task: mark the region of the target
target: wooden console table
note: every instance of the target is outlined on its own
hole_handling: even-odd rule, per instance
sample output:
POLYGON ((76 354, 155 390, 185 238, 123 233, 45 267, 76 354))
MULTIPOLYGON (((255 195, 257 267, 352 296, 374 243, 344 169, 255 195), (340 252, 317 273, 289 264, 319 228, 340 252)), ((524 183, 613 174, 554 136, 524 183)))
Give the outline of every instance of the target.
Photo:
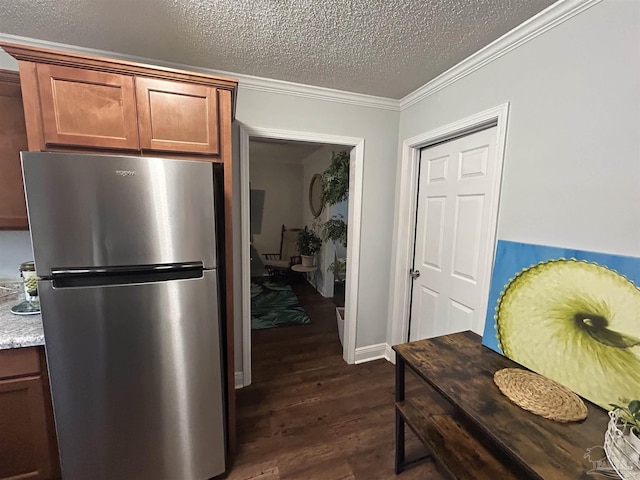
POLYGON ((393 346, 396 353, 396 449, 395 468, 397 474, 417 461, 433 456, 453 477, 463 479, 594 479, 587 472, 593 467, 586 455, 588 448, 603 445, 608 419, 607 412, 587 401, 588 418, 580 423, 560 423, 542 418, 519 408, 502 395, 493 382, 493 374, 499 369, 520 366, 482 345, 480 337, 470 331, 393 346), (420 459, 410 462, 405 459, 404 436, 406 423, 426 447, 429 453, 420 459), (405 370, 407 366, 422 382, 419 394, 405 399, 405 370))

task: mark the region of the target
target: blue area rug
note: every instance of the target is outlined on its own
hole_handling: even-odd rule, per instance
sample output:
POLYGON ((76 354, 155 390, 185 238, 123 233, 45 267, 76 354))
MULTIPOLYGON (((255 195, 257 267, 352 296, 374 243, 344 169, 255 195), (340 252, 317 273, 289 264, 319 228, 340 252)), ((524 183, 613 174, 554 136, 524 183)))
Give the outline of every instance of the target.
POLYGON ((290 326, 307 324, 312 323, 305 310, 299 305, 297 297, 289 285, 269 280, 267 281, 259 283, 251 282, 251 324, 253 330, 264 329, 276 327, 290 326))

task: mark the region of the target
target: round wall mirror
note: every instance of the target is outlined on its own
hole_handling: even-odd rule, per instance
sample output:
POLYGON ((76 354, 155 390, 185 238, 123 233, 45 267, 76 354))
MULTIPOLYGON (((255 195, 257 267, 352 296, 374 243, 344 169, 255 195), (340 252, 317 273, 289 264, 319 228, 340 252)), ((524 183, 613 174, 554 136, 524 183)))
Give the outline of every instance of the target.
POLYGON ((310 182, 309 191, 309 206, 314 218, 317 218, 321 213, 323 209, 323 205, 321 200, 322 190, 322 179, 320 174, 315 174, 312 178, 310 182))

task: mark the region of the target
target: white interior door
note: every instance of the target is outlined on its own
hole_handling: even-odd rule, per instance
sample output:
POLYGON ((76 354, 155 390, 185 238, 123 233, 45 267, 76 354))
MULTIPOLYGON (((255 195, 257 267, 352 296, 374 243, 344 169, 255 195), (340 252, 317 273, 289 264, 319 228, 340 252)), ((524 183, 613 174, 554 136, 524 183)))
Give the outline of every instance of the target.
POLYGON ((498 199, 501 173, 496 149, 497 127, 488 129, 421 150, 414 253, 412 298, 409 337, 412 341, 472 329, 481 335, 484 322, 495 240, 498 199))

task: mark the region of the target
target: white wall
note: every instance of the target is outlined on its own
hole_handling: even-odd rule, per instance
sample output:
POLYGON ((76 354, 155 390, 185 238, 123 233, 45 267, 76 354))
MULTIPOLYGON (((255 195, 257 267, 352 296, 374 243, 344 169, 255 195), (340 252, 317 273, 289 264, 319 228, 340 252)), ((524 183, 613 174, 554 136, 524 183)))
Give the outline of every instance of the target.
MULTIPOLYGON (((327 169, 331 162, 332 152, 346 148, 343 146, 336 146, 326 145, 306 157, 303 161, 304 172, 303 181, 304 188, 302 196, 303 212, 303 226, 307 226, 320 234, 321 225, 328 220, 328 213, 326 207, 323 210, 318 218, 314 218, 309 205, 309 188, 312 177, 316 174, 321 174, 327 169)), ((327 273, 327 269, 333 255, 333 250, 331 245, 324 241, 321 249, 316 258, 316 263, 318 270, 310 279, 315 288, 325 297, 332 296, 332 286, 329 282, 333 282, 332 275, 327 273)))
POLYGON ((0 50, 0 69, 18 71, 18 64, 16 60, 1 49, 0 50))
MULTIPOLYGON (((303 201, 306 206, 304 210, 304 225, 310 226, 318 224, 316 231, 320 232, 322 225, 334 215, 342 214, 346 222, 348 214, 348 201, 329 207, 325 206, 319 217, 315 220, 308 205, 308 192, 311 179, 314 174, 322 174, 329 166, 334 153, 351 150, 347 147, 335 145, 326 145, 304 159, 304 184, 306 190, 303 194, 303 201)), ((311 282, 324 297, 333 297, 333 284, 334 278, 332 273, 328 271, 329 265, 334 261, 336 250, 343 259, 346 255, 346 249, 340 245, 336 246, 332 241, 324 242, 318 256, 316 262, 319 268, 315 275, 311 278, 311 282)))
MULTIPOLYGON (((400 143, 411 137, 506 102, 511 102, 497 238, 516 241, 636 256, 640 255, 640 2, 633 0, 605 0, 401 112, 399 135, 400 143)), ((396 186, 396 204, 401 193, 396 186)))
POLYGON ((300 201, 303 190, 303 164, 285 163, 281 162, 276 159, 264 158, 252 151, 250 146, 250 181, 252 190, 264 190, 265 194, 261 233, 253 235, 253 243, 260 254, 278 253, 280 249, 281 229, 283 224, 288 228, 301 228, 303 224, 303 207, 300 201))
POLYGON ((0 280, 20 280, 19 266, 22 262, 33 260, 33 256, 30 237, 28 231, 0 231, 0 280))
POLYGON ((304 186, 301 200, 303 204, 303 226, 307 226, 311 227, 314 223, 319 224, 324 223, 325 220, 326 208, 324 208, 320 216, 316 219, 312 213, 309 204, 309 188, 312 177, 316 174, 321 174, 327 169, 331 162, 332 152, 345 147, 326 145, 312 153, 303 159, 303 184, 304 186))
MULTIPOLYGON (((0 230, 0 280, 6 279, 15 280, 21 278, 18 270, 19 264, 25 261, 33 260, 33 256, 30 237, 28 231, 8 231, 0 230)), ((18 66, 16 61, 2 50, 0 50, 0 69, 11 70, 18 71, 18 66)))

